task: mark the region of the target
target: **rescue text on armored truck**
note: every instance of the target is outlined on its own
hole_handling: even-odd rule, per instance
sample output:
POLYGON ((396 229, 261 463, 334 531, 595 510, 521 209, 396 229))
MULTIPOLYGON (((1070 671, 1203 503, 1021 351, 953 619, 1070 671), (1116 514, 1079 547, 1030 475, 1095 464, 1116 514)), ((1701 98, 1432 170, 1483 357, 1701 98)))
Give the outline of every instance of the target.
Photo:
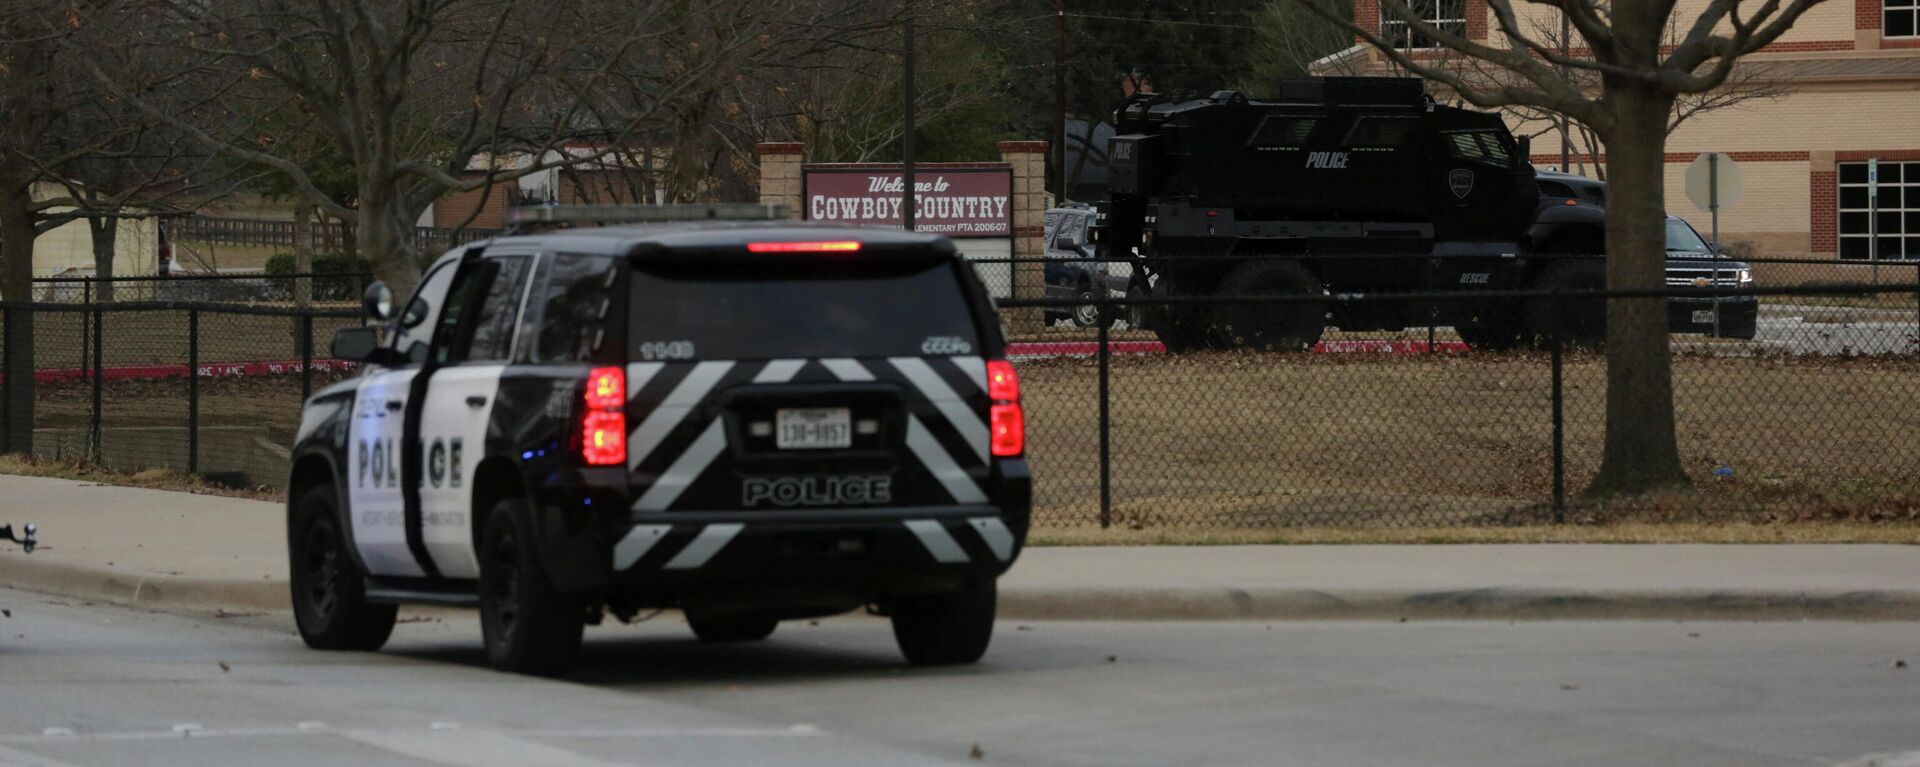
POLYGON ((974 273, 945 238, 869 229, 711 224, 700 226, 582 229, 478 242, 438 259, 379 344, 372 328, 342 332, 335 353, 369 361, 367 371, 312 398, 297 439, 289 518, 297 613, 309 644, 350 647, 328 638, 342 611, 402 602, 480 603, 490 656, 499 667, 540 671, 504 616, 569 624, 661 606, 684 609, 704 639, 785 619, 829 614, 868 605, 893 614, 903 650, 916 662, 964 662, 978 657, 991 631, 993 580, 1010 566, 1025 538, 1031 502, 1018 385, 992 305, 974 273), (513 602, 536 597, 567 606, 556 611, 513 602))

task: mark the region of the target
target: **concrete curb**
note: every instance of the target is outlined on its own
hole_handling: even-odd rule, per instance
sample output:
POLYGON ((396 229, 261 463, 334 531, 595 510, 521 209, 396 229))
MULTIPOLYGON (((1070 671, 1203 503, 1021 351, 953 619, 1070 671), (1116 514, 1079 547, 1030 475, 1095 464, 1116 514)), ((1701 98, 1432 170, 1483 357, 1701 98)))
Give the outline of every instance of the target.
POLYGON ((258 581, 131 573, 113 569, 51 561, 32 555, 0 556, 0 585, 57 596, 166 611, 187 613, 218 610, 233 612, 289 611, 288 583, 279 579, 262 579, 258 581))
MULTIPOLYGON (((1159 589, 1021 587, 1003 583, 999 598, 999 616, 1015 620, 1237 620, 1260 621, 1311 620, 1559 620, 1920 621, 1920 591, 1742 591, 1681 589, 1654 591, 1496 588, 1449 591, 1195 588, 1159 589)), ((286 613, 290 608, 286 581, 268 577, 257 581, 134 574, 107 568, 69 564, 28 555, 0 555, 0 585, 65 597, 181 613, 214 611, 286 613)))
POLYGON ((1002 589, 999 615, 1014 619, 1095 620, 1712 620, 1777 621, 1789 620, 1920 621, 1920 591, 1779 592, 1775 591, 1674 590, 1652 591, 1495 588, 1452 591, 1398 590, 1334 591, 1303 589, 1002 589))

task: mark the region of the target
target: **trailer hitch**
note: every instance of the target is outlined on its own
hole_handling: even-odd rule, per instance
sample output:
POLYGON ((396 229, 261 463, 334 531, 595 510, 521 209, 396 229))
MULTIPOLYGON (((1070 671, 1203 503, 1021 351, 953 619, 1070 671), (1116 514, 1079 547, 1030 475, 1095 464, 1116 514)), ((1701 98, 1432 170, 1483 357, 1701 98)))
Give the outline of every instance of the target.
POLYGON ((20 543, 25 553, 32 553, 36 547, 37 543, 36 539, 37 527, 33 524, 24 524, 23 529, 23 535, 16 537, 10 525, 0 525, 0 540, 20 543))

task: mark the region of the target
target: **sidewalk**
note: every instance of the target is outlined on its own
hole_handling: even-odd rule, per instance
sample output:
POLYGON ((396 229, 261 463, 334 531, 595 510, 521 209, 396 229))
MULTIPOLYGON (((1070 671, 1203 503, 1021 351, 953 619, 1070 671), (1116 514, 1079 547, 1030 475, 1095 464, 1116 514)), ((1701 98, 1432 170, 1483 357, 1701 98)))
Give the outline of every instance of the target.
MULTIPOLYGON (((1449 545, 1445 546, 1290 546, 1037 548, 1027 550, 1001 584, 1001 614, 1013 619, 1369 619, 1537 619, 1920 620, 1920 547, 1878 545, 1449 545)), ((43 548, 28 556, 17 549, 0 550, 0 586, 176 611, 287 611, 284 511, 280 504, 0 474, 0 522, 38 524, 43 548)))

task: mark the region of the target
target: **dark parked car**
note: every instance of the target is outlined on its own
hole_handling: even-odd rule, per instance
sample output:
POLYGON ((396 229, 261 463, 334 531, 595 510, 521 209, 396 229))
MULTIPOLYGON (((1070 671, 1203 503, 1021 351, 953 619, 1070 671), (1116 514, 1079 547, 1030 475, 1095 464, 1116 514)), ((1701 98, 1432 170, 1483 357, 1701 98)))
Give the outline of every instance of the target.
MULTIPOLYGON (((1750 265, 1716 254, 1717 244, 1708 242, 1685 220, 1669 214, 1666 222, 1667 284, 1672 287, 1709 287, 1744 288, 1754 282, 1750 265)), ((1671 298, 1668 302, 1670 332, 1700 334, 1751 340, 1756 335, 1759 300, 1754 295, 1707 298, 1671 298)))
MULTIPOLYGON (((1670 287, 1710 287, 1742 288, 1753 282, 1751 265, 1719 255, 1718 243, 1711 243, 1682 218, 1669 214, 1666 219, 1667 283, 1670 287)), ((1748 339, 1756 334, 1758 301, 1753 295, 1719 298, 1673 298, 1668 305, 1670 332, 1748 339)), ((1543 204, 1576 204, 1605 208, 1607 182, 1557 171, 1535 171, 1543 204)))
MULTIPOLYGON (((1044 271, 1046 298, 1079 301, 1071 310, 1048 310, 1047 317, 1049 324, 1068 318, 1078 327, 1093 327, 1098 320, 1099 308, 1092 303, 1102 290, 1110 298, 1126 297, 1132 274, 1131 263, 1087 260, 1095 256, 1095 246, 1088 238, 1088 227, 1095 217, 1094 209, 1069 207, 1048 210, 1045 219, 1046 261, 1044 271)), ((1109 323, 1123 319, 1119 313, 1114 313, 1109 323)))

